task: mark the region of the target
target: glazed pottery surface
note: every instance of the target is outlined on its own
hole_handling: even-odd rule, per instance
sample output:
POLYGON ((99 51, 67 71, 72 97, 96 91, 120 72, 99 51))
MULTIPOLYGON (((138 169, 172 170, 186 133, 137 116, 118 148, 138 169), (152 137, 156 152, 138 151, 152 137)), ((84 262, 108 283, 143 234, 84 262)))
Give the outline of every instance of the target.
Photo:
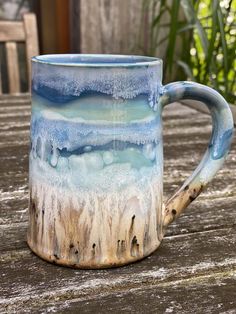
POLYGON ((199 84, 188 82, 178 82, 162 86, 162 60, 154 58, 133 56, 107 55, 46 55, 32 58, 32 107, 31 130, 30 171, 30 196, 28 242, 30 247, 36 254, 49 261, 68 266, 84 268, 99 268, 123 265, 143 258, 155 250, 162 240, 167 225, 174 220, 191 201, 195 199, 221 166, 229 149, 233 131, 232 115, 226 101, 215 91, 199 84), (213 118, 213 131, 208 148, 201 163, 193 174, 167 203, 163 206, 162 193, 163 172, 162 111, 164 106, 172 102, 188 98, 201 100, 209 107, 213 118))

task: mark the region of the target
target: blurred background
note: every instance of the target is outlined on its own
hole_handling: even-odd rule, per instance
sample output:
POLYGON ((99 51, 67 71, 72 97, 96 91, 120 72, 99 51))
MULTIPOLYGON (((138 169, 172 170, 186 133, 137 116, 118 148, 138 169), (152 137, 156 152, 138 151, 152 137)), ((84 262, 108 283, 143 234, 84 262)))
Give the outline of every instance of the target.
MULTIPOLYGON (((236 48, 236 0, 104 0, 0 0, 0 20, 21 20, 24 13, 31 12, 36 13, 40 53, 107 53, 138 54, 161 57, 164 61, 164 82, 189 79, 211 86, 217 90, 231 103, 236 104, 236 60, 235 56, 236 48)), ((4 68, 3 47, 0 47, 1 68, 4 68)), ((24 54, 24 47, 19 47, 19 56, 24 54)))

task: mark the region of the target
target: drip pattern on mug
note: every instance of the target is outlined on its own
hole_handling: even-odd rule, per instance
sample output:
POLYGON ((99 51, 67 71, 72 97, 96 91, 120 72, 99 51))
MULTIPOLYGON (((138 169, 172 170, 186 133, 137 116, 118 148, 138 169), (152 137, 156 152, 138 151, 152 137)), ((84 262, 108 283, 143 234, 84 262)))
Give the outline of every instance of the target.
POLYGON ((161 223, 162 217, 162 154, 161 115, 156 106, 160 81, 156 67, 136 68, 107 69, 64 67, 33 63, 31 138, 30 165, 30 187, 31 191, 30 222, 28 237, 29 244, 35 252, 48 260, 79 267, 102 267, 118 265, 138 259, 149 254, 157 248, 162 237, 161 223))

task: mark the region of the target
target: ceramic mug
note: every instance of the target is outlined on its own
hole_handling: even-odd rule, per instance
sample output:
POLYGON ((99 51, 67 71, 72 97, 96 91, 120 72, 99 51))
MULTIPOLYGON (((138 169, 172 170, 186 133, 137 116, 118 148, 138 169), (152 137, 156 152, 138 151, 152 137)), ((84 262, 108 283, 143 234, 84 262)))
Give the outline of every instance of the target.
POLYGON ((46 55, 34 57, 32 61, 32 105, 30 167, 30 195, 28 244, 35 253, 47 261, 78 268, 102 268, 122 265, 139 260, 156 250, 160 244, 167 226, 196 198, 222 165, 228 152, 233 132, 233 122, 231 112, 225 99, 213 89, 193 82, 177 82, 162 86, 162 60, 150 57, 113 55, 46 55), (192 175, 163 207, 163 172, 162 111, 167 104, 184 99, 192 99, 204 102, 210 110, 213 121, 213 129, 208 148, 201 162, 192 175))

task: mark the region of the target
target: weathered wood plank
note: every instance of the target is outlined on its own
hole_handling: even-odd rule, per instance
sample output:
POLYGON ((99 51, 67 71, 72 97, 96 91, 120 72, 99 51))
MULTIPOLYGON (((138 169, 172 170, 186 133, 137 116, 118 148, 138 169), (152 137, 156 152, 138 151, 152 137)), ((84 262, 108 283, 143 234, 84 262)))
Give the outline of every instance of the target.
MULTIPOLYGON (((24 193, 19 193, 19 196, 12 199, 9 199, 1 200, 0 215, 0 226, 5 225, 10 225, 21 222, 27 222, 28 218, 28 197, 29 199, 28 192, 22 192, 24 193)), ((20 228, 18 232, 21 232, 20 228)))
POLYGON ((132 286, 127 290, 119 289, 114 291, 102 293, 98 295, 92 295, 88 298, 64 301, 57 303, 49 301, 48 304, 43 305, 39 304, 33 307, 33 313, 41 313, 57 311, 61 313, 72 314, 78 313, 78 308, 80 313, 145 313, 155 314, 158 313, 178 313, 185 314, 194 313, 199 314, 226 313, 231 314, 235 313, 235 309, 236 305, 235 300, 236 295, 235 291, 236 279, 235 280, 236 271, 233 270, 226 273, 210 273, 204 276, 198 276, 184 280, 171 282, 158 285, 150 284, 147 288, 143 285, 138 288, 132 288, 132 286), (224 293, 222 290, 222 285, 224 288, 224 293))
MULTIPOLYGON (((2 116, 4 117, 0 118, 0 124, 2 127, 6 127, 13 126, 15 122, 16 123, 20 123, 22 120, 22 123, 28 122, 28 127, 25 128, 25 131, 29 132, 29 127, 30 115, 22 110, 22 112, 20 112, 16 115, 13 116, 13 113, 5 114, 4 116, 2 113, 2 116), (5 124, 4 122, 5 120, 5 124)), ((1 129, 2 131, 2 128, 1 129)))
POLYGON ((20 130, 22 131, 13 132, 11 131, 1 134, 1 138, 2 142, 0 142, 0 147, 5 147, 15 145, 13 146, 18 146, 18 150, 23 143, 25 144, 30 142, 28 140, 29 134, 28 130, 20 130), (17 144, 18 142, 18 145, 17 144))
POLYGON ((81 41, 80 46, 81 52, 92 53, 131 53, 132 49, 136 48, 137 51, 139 30, 142 10, 142 1, 132 0, 116 0, 112 1, 100 0, 95 4, 93 0, 80 0, 80 39, 81 41))
POLYGON ((24 14, 23 19, 25 33, 26 39, 26 51, 28 76, 28 80, 29 84, 28 88, 29 92, 31 88, 31 58, 39 54, 38 37, 37 27, 35 14, 31 13, 26 13, 28 14, 24 14))
POLYGON ((15 104, 23 103, 26 104, 30 104, 30 94, 28 93, 20 93, 22 94, 15 96, 17 95, 13 95, 5 94, 1 95, 0 100, 0 108, 3 105, 10 107, 15 104))
POLYGON ((24 104, 25 105, 18 104, 10 106, 12 107, 7 107, 3 105, 2 106, 0 101, 0 115, 3 114, 7 113, 5 112, 12 113, 23 110, 28 110, 26 111, 30 112, 30 105, 24 104))
MULTIPOLYGON (((158 16, 160 5, 159 1, 148 1, 144 4, 144 0, 100 0, 96 1, 90 0, 83 0, 77 1, 71 1, 71 29, 73 29, 73 36, 71 39, 72 49, 84 53, 114 53, 133 54, 150 55, 150 50, 161 58, 165 57, 168 46, 168 42, 164 40, 161 45, 154 46, 163 39, 168 36, 168 28, 163 25, 170 22, 170 15, 166 12, 160 16, 161 28, 153 38, 152 27, 154 16, 158 16)), ((182 49, 182 44, 177 42, 175 46, 175 56, 177 57, 182 49)), ((176 76, 177 69, 173 67, 171 75, 168 75, 168 80, 173 81, 176 76)), ((182 22, 185 18, 182 11, 179 17, 182 22)))
POLYGON ((4 253, 6 251, 13 251, 22 249, 26 248, 26 238, 27 226, 27 222, 23 222, 23 223, 20 222, 18 223, 4 225, 0 225, 0 235, 1 241, 0 254, 4 253))
POLYGON ((18 58, 17 47, 15 42, 6 42, 6 46, 7 66, 8 70, 9 86, 9 92, 12 94, 16 94, 20 92, 20 79, 19 75, 18 58))
POLYGON ((154 286, 161 289, 165 287, 168 291, 176 285, 182 287, 201 284, 201 280, 211 281, 215 278, 221 279, 229 277, 233 278, 232 274, 236 269, 236 252, 235 248, 236 238, 236 228, 190 234, 165 238, 162 245, 154 254, 140 262, 125 267, 107 270, 90 271, 69 269, 49 264, 43 261, 28 251, 5 252, 1 257, 0 266, 2 277, 0 292, 2 308, 7 305, 9 311, 20 307, 23 310, 45 307, 50 303, 57 308, 56 304, 65 301, 81 301, 85 302, 96 298, 100 295, 109 300, 109 294, 123 292, 128 293, 130 289, 146 288, 154 286))
POLYGON ((0 21, 0 42, 13 41, 24 41, 25 39, 25 34, 23 24, 22 22, 0 21))

